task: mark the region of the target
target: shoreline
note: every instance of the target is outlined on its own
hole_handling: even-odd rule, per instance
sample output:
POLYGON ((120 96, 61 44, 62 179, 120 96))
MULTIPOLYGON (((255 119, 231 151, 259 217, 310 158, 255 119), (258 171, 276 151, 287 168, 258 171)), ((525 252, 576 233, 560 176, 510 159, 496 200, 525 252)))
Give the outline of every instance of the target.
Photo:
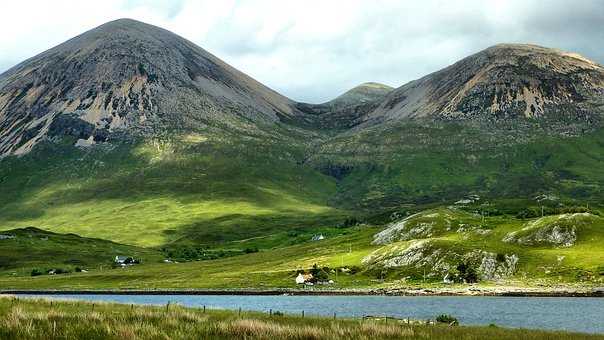
POLYGON ((604 298, 604 288, 588 289, 574 289, 568 288, 554 289, 545 289, 508 287, 504 288, 482 287, 456 288, 382 289, 372 289, 308 290, 286 288, 264 289, 260 290, 252 289, 132 289, 101 289, 97 290, 91 289, 59 289, 55 290, 47 289, 0 289, 0 295, 237 295, 241 296, 252 295, 270 296, 281 295, 310 296, 488 296, 511 297, 599 297, 604 298))

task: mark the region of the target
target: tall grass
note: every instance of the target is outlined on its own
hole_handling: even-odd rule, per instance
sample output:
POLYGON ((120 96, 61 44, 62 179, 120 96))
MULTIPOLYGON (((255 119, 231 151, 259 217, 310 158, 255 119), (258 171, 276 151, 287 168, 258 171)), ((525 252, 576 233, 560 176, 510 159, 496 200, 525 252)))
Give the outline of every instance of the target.
POLYGON ((533 340, 546 339, 604 339, 604 336, 541 331, 515 330, 493 327, 454 327, 435 325, 409 325, 404 323, 346 319, 334 320, 326 318, 303 318, 291 316, 270 316, 262 313, 248 312, 241 313, 216 310, 206 311, 178 306, 146 306, 68 301, 55 301, 40 299, 17 299, 6 297, 0 299, 0 338, 5 339, 231 339, 432 339, 529 339, 533 340))

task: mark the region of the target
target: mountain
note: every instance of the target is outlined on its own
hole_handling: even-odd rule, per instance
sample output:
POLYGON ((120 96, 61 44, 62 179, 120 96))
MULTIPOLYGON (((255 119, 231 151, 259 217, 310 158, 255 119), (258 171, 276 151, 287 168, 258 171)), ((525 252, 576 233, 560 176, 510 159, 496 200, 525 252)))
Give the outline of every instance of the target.
POLYGON ((281 120, 298 114, 291 101, 230 66, 196 45, 166 30, 130 19, 120 19, 102 25, 21 63, 0 76, 0 155, 27 153, 39 142, 55 135, 71 135, 89 143, 105 141, 110 133, 121 130, 163 131, 167 129, 196 130, 208 127, 227 129, 238 129, 251 133, 262 125, 270 127, 281 120))
POLYGON ((393 88, 387 85, 373 82, 368 82, 357 86, 347 91, 334 99, 319 105, 323 107, 329 107, 331 111, 333 111, 348 106, 358 105, 370 102, 378 101, 384 98, 387 94, 393 90, 393 88))
POLYGON ((377 108, 362 119, 368 124, 384 121, 395 121, 414 118, 427 118, 453 120, 465 119, 494 121, 517 118, 536 119, 574 119, 591 122, 604 112, 604 67, 579 55, 533 45, 509 44, 502 44, 494 46, 463 59, 448 67, 402 86, 391 92, 380 104, 377 108))
POLYGON ((186 40, 158 27, 123 19, 100 26, 20 64, 0 76, 0 259, 0 284, 4 287, 133 287, 182 287, 193 284, 208 287, 265 287, 293 285, 292 273, 316 264, 340 271, 337 287, 376 286, 380 282, 441 282, 447 273, 459 281, 469 272, 454 272, 461 263, 485 280, 536 277, 573 282, 599 279, 604 252, 602 237, 604 189, 604 130, 601 125, 603 84, 602 66, 572 54, 530 45, 498 45, 471 56, 442 70, 394 89, 374 83, 361 85, 324 104, 297 103, 273 91, 186 40), (119 273, 109 269, 114 252, 131 252, 144 257, 144 263, 119 273), (31 269, 74 268, 84 264, 91 273, 30 278, 31 269), (39 250, 20 263, 12 264, 29 246, 39 250), (157 263, 166 258, 190 263, 157 263), (219 261, 201 261, 230 256, 238 257, 219 261))
POLYGON ((363 116, 375 109, 380 102, 394 89, 390 86, 373 82, 368 82, 357 86, 347 91, 341 95, 327 102, 320 104, 297 103, 297 108, 306 113, 311 115, 310 120, 314 125, 324 130, 344 130, 352 127, 358 124, 363 116))
POLYGON ((604 166, 600 157, 604 108, 604 67, 575 54, 532 45, 503 44, 494 46, 464 59, 450 66, 393 90, 384 99, 354 115, 354 124, 316 145, 306 162, 339 179, 338 191, 332 201, 344 205, 372 208, 454 199, 472 192, 491 197, 531 197, 548 193, 567 197, 595 199, 602 196, 604 178, 592 170, 604 166))

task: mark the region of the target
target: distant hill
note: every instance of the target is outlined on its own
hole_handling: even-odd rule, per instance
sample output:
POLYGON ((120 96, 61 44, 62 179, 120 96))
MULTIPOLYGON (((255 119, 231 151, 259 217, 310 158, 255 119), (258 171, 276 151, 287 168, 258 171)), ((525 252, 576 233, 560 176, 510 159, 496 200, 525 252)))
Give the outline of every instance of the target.
POLYGON ((298 103, 297 106, 300 110, 311 115, 312 125, 317 126, 321 129, 334 130, 343 130, 348 129, 358 124, 363 116, 375 109, 380 102, 394 89, 390 86, 373 82, 368 82, 357 86, 349 90, 332 100, 321 104, 316 104, 298 103))

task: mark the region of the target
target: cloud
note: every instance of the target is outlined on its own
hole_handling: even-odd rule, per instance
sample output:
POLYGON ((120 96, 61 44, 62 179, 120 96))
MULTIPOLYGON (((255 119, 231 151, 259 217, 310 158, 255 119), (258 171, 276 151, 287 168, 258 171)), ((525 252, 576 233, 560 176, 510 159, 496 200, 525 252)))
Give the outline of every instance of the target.
POLYGON ((604 63, 604 52, 600 47, 604 42, 604 2, 596 0, 574 0, 571 7, 567 1, 480 0, 456 1, 429 0, 415 1, 378 0, 374 1, 350 0, 346 1, 212 0, 149 1, 137 0, 107 0, 97 3, 60 0, 42 2, 30 0, 0 2, 0 30, 11 33, 0 35, 0 71, 86 30, 120 17, 129 17, 164 27, 196 43, 239 69, 287 96, 299 101, 318 102, 328 100, 361 82, 376 81, 398 86, 448 65, 466 56, 494 44, 504 42, 526 42, 577 52, 600 63, 604 63))

